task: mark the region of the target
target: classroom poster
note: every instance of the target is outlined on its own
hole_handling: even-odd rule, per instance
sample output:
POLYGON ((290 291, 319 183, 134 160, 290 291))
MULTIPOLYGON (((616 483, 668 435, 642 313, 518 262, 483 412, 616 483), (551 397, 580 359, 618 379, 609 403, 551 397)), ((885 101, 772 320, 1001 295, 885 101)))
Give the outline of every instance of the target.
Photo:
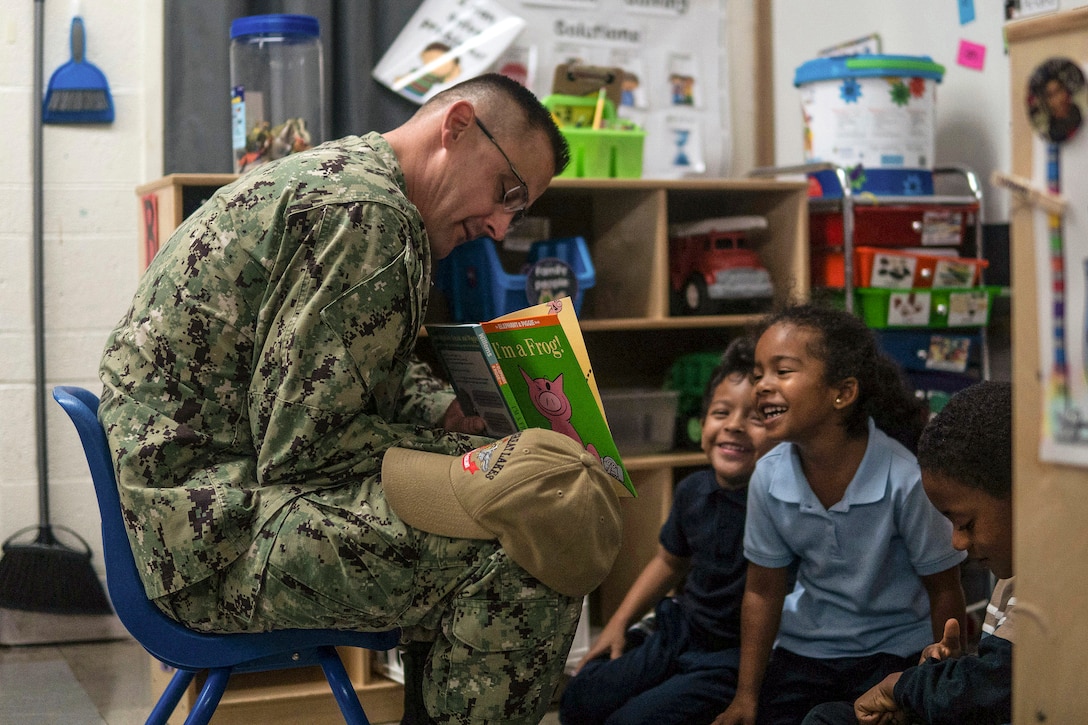
POLYGON ((373 77, 402 96, 421 104, 443 89, 460 81, 486 72, 502 52, 524 28, 526 22, 495 0, 426 0, 420 6, 373 70, 373 77))
POLYGON ((649 178, 677 178, 689 175, 723 175, 728 172, 732 152, 725 42, 726 3, 722 0, 501 0, 512 13, 526 20, 526 25, 491 69, 528 80, 525 84, 541 98, 551 93, 555 67, 565 63, 621 68, 624 72, 622 101, 617 115, 642 127, 646 132, 642 176, 649 178))
POLYGON ((725 43, 726 4, 724 0, 425 0, 372 72, 375 78, 401 95, 420 103, 456 82, 490 70, 516 78, 541 98, 551 94, 556 66, 569 63, 623 69, 623 83, 619 117, 637 124, 646 132, 642 176, 649 178, 676 178, 692 175, 724 176, 729 170, 732 153, 728 78, 725 43))
MULTIPOLYGON (((1031 107, 1030 90, 1026 90, 1033 125, 1038 133, 1033 140, 1033 185, 1040 189, 1050 189, 1066 199, 1065 214, 1058 219, 1036 206, 1034 222, 1040 365, 1043 377, 1042 426, 1039 458, 1049 462, 1088 466, 1088 317, 1086 313, 1088 268, 1088 177, 1082 171, 1088 164, 1088 128, 1080 128, 1081 117, 1078 112, 1075 126, 1061 127, 1055 116, 1035 115, 1042 110, 1031 107)), ((1074 100, 1080 109, 1088 109, 1088 93, 1079 66, 1070 72, 1077 77, 1074 100)), ((1051 69, 1062 72, 1060 62, 1051 69)), ((1041 104, 1044 94, 1035 94, 1041 104)), ((1082 119, 1088 125, 1088 112, 1082 119)))

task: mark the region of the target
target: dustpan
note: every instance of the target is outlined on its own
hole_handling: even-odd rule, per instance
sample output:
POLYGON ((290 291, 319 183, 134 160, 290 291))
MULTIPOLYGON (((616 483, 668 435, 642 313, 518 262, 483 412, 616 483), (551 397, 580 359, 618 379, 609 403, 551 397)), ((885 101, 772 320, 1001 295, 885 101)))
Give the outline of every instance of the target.
POLYGON ((114 119, 114 107, 106 77, 100 69, 85 60, 85 32, 82 18, 77 16, 72 19, 70 32, 71 60, 56 69, 50 79, 43 104, 42 122, 56 124, 89 123, 111 123, 114 119))

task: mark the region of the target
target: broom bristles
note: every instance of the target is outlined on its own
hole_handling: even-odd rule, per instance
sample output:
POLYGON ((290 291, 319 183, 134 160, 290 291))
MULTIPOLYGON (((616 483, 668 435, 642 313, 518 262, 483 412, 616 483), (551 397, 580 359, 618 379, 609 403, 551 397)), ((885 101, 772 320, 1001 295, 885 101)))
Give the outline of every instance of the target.
POLYGON ((9 542, 3 546, 3 556, 0 560, 0 608, 55 614, 111 614, 113 610, 101 583, 90 562, 90 553, 78 551, 59 544, 51 545, 38 542, 23 544, 13 544, 9 542))
POLYGON ((71 89, 69 90, 55 90, 50 93, 45 105, 47 113, 64 112, 108 111, 111 105, 109 97, 105 91, 98 89, 71 89))
POLYGON ((107 89, 50 89, 45 100, 42 119, 44 123, 58 124, 81 123, 111 123, 114 119, 114 111, 111 97, 107 89))

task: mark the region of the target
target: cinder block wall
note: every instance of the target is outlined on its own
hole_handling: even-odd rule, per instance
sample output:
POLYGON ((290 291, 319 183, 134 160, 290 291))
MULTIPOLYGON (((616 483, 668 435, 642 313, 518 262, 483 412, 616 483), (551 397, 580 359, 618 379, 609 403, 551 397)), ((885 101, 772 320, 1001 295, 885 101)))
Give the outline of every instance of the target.
MULTIPOLYGON (((162 175, 163 0, 80 2, 86 30, 86 59, 106 73, 117 114, 111 125, 47 125, 44 129, 44 267, 46 386, 77 384, 98 392, 97 364, 107 334, 123 312, 138 280, 137 250, 138 218, 135 187, 162 175)), ((32 89, 35 44, 33 0, 0 2, 0 126, 5 130, 0 155, 0 541, 39 521, 35 418, 32 206, 33 102, 40 102, 43 89, 32 89)), ((47 437, 51 523, 73 529, 93 547, 95 566, 102 575, 97 508, 90 479, 74 430, 51 396, 47 398, 47 437)), ((44 82, 70 57, 69 31, 73 2, 45 1, 44 82)))

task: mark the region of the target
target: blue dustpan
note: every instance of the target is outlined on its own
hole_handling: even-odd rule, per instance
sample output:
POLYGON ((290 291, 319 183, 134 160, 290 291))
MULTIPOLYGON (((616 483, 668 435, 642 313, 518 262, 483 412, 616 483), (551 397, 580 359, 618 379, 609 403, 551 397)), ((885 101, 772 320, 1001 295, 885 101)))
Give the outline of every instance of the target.
POLYGON ((77 16, 72 19, 70 35, 71 60, 56 69, 50 79, 43 104, 42 122, 57 124, 88 123, 111 123, 114 119, 114 107, 107 80, 102 71, 92 64, 84 60, 85 35, 82 17, 77 16))

